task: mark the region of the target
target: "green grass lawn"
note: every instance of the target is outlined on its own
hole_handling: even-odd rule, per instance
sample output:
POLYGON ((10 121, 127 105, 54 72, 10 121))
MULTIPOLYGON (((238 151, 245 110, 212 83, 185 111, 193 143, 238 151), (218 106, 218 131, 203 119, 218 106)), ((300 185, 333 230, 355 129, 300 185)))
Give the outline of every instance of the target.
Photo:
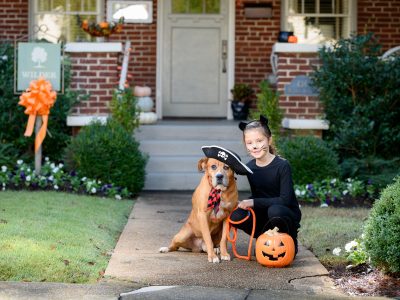
POLYGON ((328 267, 346 263, 345 256, 334 256, 331 251, 337 247, 341 247, 343 255, 345 244, 358 237, 362 234, 363 225, 369 213, 369 209, 363 208, 334 208, 306 207, 302 206, 302 216, 301 227, 299 233, 299 239, 302 244, 313 252, 318 257, 322 264, 328 267))
POLYGON ((133 200, 117 200, 53 192, 6 191, 0 193, 0 280, 11 281, 46 281, 53 282, 86 283, 95 282, 103 273, 108 263, 112 251, 127 220, 133 205, 133 200))

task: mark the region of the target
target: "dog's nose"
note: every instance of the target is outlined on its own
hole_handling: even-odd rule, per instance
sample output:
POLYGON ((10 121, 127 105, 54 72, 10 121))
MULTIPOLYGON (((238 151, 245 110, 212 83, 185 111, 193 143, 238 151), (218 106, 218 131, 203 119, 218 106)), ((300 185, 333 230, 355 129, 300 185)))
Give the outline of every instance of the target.
POLYGON ((223 174, 217 174, 216 177, 217 180, 222 180, 224 176, 223 174))

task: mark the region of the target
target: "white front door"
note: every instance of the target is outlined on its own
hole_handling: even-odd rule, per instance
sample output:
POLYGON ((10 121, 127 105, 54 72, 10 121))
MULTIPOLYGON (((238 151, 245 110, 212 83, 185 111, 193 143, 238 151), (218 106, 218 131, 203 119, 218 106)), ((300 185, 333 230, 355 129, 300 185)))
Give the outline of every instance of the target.
POLYGON ((227 83, 228 15, 229 1, 225 0, 165 0, 164 4, 162 52, 162 115, 166 117, 227 117, 227 83))

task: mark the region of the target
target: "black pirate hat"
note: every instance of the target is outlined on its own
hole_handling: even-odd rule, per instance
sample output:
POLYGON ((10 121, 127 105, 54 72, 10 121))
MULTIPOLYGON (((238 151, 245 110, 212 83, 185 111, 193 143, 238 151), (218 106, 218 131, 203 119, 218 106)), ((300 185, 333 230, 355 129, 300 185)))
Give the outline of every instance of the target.
POLYGON ((202 146, 202 149, 207 158, 213 158, 225 163, 226 164, 237 174, 242 175, 246 175, 250 173, 252 174, 253 172, 246 165, 241 162, 240 156, 235 153, 232 151, 219 146, 213 145, 209 146, 202 146))

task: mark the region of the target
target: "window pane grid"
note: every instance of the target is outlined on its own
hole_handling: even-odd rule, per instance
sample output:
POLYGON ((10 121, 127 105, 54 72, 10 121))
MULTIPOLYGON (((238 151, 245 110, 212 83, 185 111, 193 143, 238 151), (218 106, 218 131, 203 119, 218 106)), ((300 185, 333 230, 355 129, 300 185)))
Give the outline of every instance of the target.
POLYGON ((44 25, 48 28, 47 34, 38 32, 37 37, 48 39, 54 42, 61 41, 94 41, 93 37, 83 31, 80 27, 78 16, 82 20, 86 19, 90 21, 98 22, 101 15, 100 10, 102 0, 35 0, 35 5, 36 11, 34 12, 35 24, 39 26, 44 25))
POLYGON ((218 14, 220 11, 220 0, 172 0, 171 5, 171 12, 174 14, 218 14))
POLYGON ((294 32, 294 34, 298 36, 300 42, 310 43, 318 43, 324 41, 324 40, 337 39, 348 36, 350 32, 350 7, 350 0, 287 0, 288 5, 286 13, 287 17, 287 21, 289 26, 288 30, 294 32))

